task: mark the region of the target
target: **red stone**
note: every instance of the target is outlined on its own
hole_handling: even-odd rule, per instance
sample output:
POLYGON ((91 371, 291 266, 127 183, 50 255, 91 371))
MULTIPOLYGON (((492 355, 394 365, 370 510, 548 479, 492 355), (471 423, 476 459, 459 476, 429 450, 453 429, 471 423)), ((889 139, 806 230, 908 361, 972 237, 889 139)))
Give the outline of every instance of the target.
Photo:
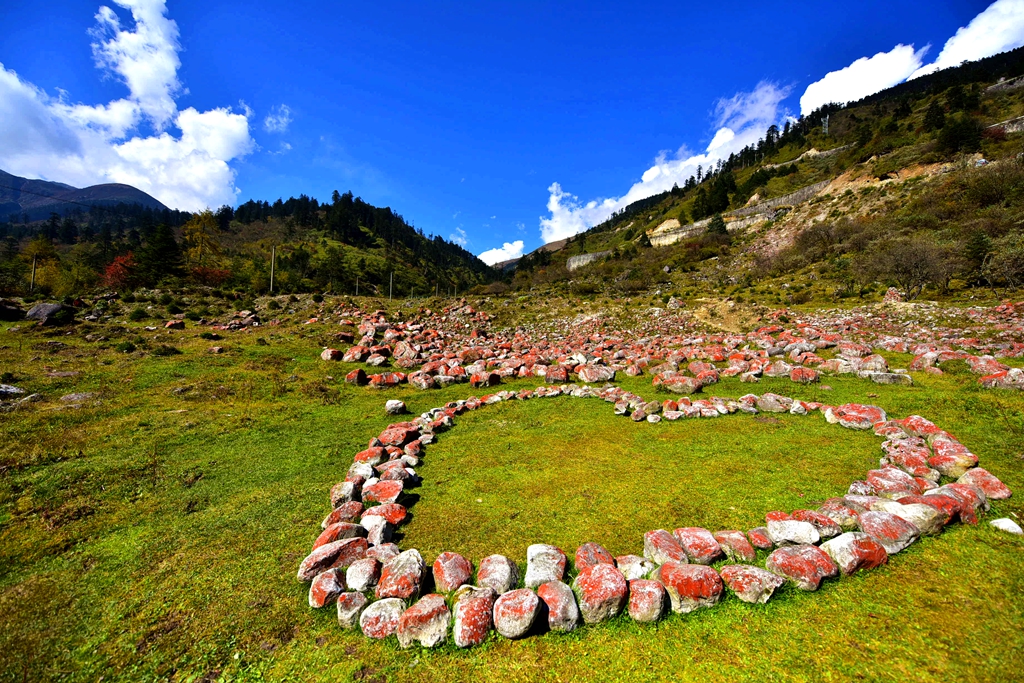
POLYGON ((493 589, 474 589, 459 597, 455 607, 455 615, 453 631, 453 639, 456 646, 462 648, 478 645, 484 642, 493 625, 493 607, 497 596, 493 589))
POLYGON ((674 562, 666 562, 655 573, 655 578, 664 585, 671 601, 673 611, 680 613, 687 613, 699 608, 712 606, 718 602, 723 589, 723 583, 718 573, 712 568, 702 565, 679 564, 674 562))
POLYGON ((432 568, 436 591, 443 593, 448 593, 469 582, 472 572, 472 565, 465 557, 453 552, 442 552, 435 561, 432 568))
POLYGON ((360 525, 346 522, 340 522, 329 526, 318 536, 313 545, 314 550, 322 546, 342 539, 362 537, 366 537, 366 529, 360 525))
POLYGON ((628 582, 629 596, 627 610, 632 619, 639 622, 651 622, 656 621, 663 615, 666 598, 666 591, 663 585, 658 581, 642 579, 635 579, 628 582))
POLYGON ((936 435, 942 431, 940 428, 930 421, 917 415, 913 415, 903 419, 895 421, 903 428, 906 433, 912 436, 918 436, 926 438, 936 435))
POLYGON ((321 525, 324 530, 329 526, 341 522, 347 522, 354 523, 359 521, 363 512, 363 504, 359 501, 349 501, 334 509, 325 519, 321 525))
POLYGON ((860 530, 869 535, 881 544, 889 555, 898 553, 916 540, 920 533, 916 526, 902 518, 888 512, 876 511, 871 511, 860 514, 859 519, 860 530))
POLYGON ((626 604, 628 593, 628 584, 620 571, 612 564, 600 563, 580 572, 573 583, 573 589, 577 597, 579 608, 585 623, 591 624, 600 622, 618 615, 626 604))
POLYGON ((371 447, 357 453, 354 458, 354 462, 365 462, 371 465, 375 465, 385 460, 387 456, 385 449, 382 447, 371 447))
POLYGON ((644 557, 658 564, 670 561, 684 563, 688 562, 685 551, 681 546, 675 536, 664 530, 660 529, 644 533, 644 557))
POLYGON ((363 513, 363 517, 372 516, 383 516, 387 522, 395 526, 399 525, 406 519, 407 511, 404 506, 396 503, 391 503, 371 507, 363 513))
POLYGON ((867 482, 880 494, 891 494, 908 492, 914 494, 920 494, 921 490, 914 477, 895 467, 885 467, 881 469, 868 471, 867 482))
POLYGON ((831 558, 826 553, 816 546, 810 545, 796 545, 780 548, 772 552, 765 563, 769 570, 792 581, 801 589, 810 591, 817 590, 822 580, 838 576, 839 571, 837 566, 831 558))
POLYGON ((766 522, 781 521, 786 521, 794 519, 790 514, 780 511, 771 511, 765 514, 765 518, 766 522))
POLYGON ((796 367, 790 373, 790 377, 791 381, 803 384, 808 384, 816 382, 819 380, 819 374, 817 371, 810 368, 802 367, 796 367))
POLYGON ((301 562, 298 574, 299 581, 310 581, 318 574, 329 569, 340 567, 346 567, 356 560, 364 557, 367 549, 367 541, 363 538, 350 538, 326 544, 316 549, 301 562))
POLYGON ((738 530, 725 530, 714 533, 714 537, 724 552, 735 560, 746 562, 753 562, 756 558, 756 553, 755 549, 747 539, 743 532, 738 530))
POLYGON ((390 427, 382 432, 378 438, 384 446, 393 446, 400 447, 414 440, 419 437, 419 433, 416 428, 396 425, 390 427))
POLYGON ((827 516, 816 511, 800 509, 793 512, 792 516, 794 520, 806 522, 812 524, 818 532, 820 537, 823 539, 831 538, 842 533, 842 527, 827 516))
POLYGON ((403 612, 396 628, 396 633, 400 646, 404 648, 416 642, 425 647, 435 647, 446 639, 448 626, 451 616, 443 596, 435 594, 429 594, 424 596, 415 604, 403 612))
POLYGON ((749 530, 747 533, 749 539, 752 545, 756 548, 764 550, 770 550, 774 548, 774 544, 768 535, 766 527, 759 527, 749 530))
POLYGON ((540 611, 541 600, 533 591, 524 588, 510 591, 498 597, 494 604, 493 615, 494 624, 499 633, 508 638, 518 638, 526 635, 532 627, 540 611))
POLYGON ((580 546, 577 550, 574 557, 575 565, 577 571, 582 571, 590 568, 597 564, 610 564, 614 566, 614 559, 604 547, 596 543, 589 542, 580 546))
POLYGON ((997 478, 985 469, 979 467, 970 470, 959 478, 958 483, 974 486, 981 490, 987 498, 995 500, 1007 499, 1012 496, 1012 491, 1003 483, 997 478))
POLYGON ((346 589, 343 570, 335 567, 316 576, 311 583, 308 599, 309 604, 311 608, 318 609, 334 602, 346 589))
POLYGON ((886 421, 886 414, 882 409, 875 406, 856 404, 845 404, 829 409, 828 413, 842 426, 856 429, 871 429, 875 424, 886 421))
POLYGON ((709 565, 725 556, 718 542, 708 530, 697 527, 676 528, 673 533, 680 545, 686 553, 689 562, 705 565, 709 565))
POLYGON ((394 503, 402 493, 404 488, 403 482, 399 481, 380 481, 363 489, 362 495, 365 502, 376 502, 384 504, 394 503))
POLYGON ((369 381, 365 372, 363 369, 359 368, 348 373, 345 377, 345 382, 351 384, 362 386, 366 385, 369 381))

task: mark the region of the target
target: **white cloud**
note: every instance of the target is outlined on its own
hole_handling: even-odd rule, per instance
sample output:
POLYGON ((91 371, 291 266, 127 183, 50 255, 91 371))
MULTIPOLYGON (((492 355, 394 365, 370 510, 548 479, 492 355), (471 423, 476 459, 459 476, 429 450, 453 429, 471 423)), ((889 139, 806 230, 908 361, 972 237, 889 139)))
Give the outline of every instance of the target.
POLYGON ((252 110, 242 103, 243 115, 222 107, 203 112, 190 107, 180 112, 174 99, 184 91, 177 77, 179 44, 177 23, 167 18, 164 0, 117 0, 118 5, 130 10, 135 26, 124 29, 112 9, 102 6, 97 14, 92 46, 96 65, 126 85, 129 96, 103 104, 69 103, 67 94, 59 90, 56 99, 0 63, 0 167, 11 173, 83 186, 100 183, 125 183, 140 188, 171 207, 192 210, 236 201, 238 192, 234 184, 236 175, 229 162, 252 152, 254 145, 247 122, 252 110), (146 136, 140 129, 146 122, 154 129, 146 136))
POLYGON ((642 174, 640 181, 636 183, 622 196, 582 202, 556 182, 548 188, 549 196, 547 204, 549 216, 540 218, 541 236, 545 243, 570 237, 604 221, 615 212, 636 201, 669 190, 676 184, 682 185, 690 175, 695 174, 698 166, 709 167, 762 137, 767 127, 780 121, 780 104, 788 95, 791 89, 768 82, 761 82, 753 91, 738 93, 733 97, 720 99, 715 105, 716 131, 703 154, 691 154, 685 147, 680 149, 676 159, 668 160, 663 153, 655 159, 655 163, 642 174))
POLYGON ((997 0, 977 16, 965 27, 959 28, 955 35, 948 40, 934 62, 918 69, 909 78, 915 78, 942 69, 957 66, 964 61, 974 61, 1019 47, 1024 44, 1024 0, 997 0))
POLYGON ((912 45, 899 44, 888 52, 880 52, 869 58, 863 57, 858 59, 845 68, 828 73, 821 79, 809 85, 800 99, 801 114, 806 115, 825 104, 834 102, 842 104, 863 98, 902 82, 921 67, 923 54, 928 50, 928 46, 916 52, 912 45))
POLYGON ((283 104, 271 109, 271 113, 264 119, 264 128, 267 132, 276 133, 281 133, 286 132, 290 124, 293 120, 291 110, 287 105, 283 104))
POLYGON ((517 240, 511 243, 505 242, 501 248, 493 248, 478 255, 480 259, 489 265, 493 265, 497 263, 521 257, 523 254, 524 244, 524 240, 517 240))
POLYGON ((460 227, 455 229, 454 233, 449 235, 449 241, 450 241, 464 247, 468 244, 468 237, 466 232, 460 227))

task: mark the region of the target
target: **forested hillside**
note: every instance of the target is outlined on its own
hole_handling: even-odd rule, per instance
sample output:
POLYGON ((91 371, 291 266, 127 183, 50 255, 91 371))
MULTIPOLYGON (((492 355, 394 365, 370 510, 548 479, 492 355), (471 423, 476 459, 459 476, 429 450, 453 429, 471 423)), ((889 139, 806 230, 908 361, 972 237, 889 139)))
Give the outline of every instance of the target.
POLYGON ((492 269, 460 246, 416 229, 391 209, 376 207, 351 194, 335 192, 329 204, 305 196, 272 202, 248 200, 235 210, 227 206, 195 214, 127 205, 89 207, 81 204, 63 214, 53 213, 44 221, 22 221, 18 215, 0 224, 0 295, 35 293, 72 297, 99 288, 125 291, 141 286, 212 286, 250 296, 270 291, 272 265, 275 293, 318 292, 411 295, 462 290, 492 279, 492 269))

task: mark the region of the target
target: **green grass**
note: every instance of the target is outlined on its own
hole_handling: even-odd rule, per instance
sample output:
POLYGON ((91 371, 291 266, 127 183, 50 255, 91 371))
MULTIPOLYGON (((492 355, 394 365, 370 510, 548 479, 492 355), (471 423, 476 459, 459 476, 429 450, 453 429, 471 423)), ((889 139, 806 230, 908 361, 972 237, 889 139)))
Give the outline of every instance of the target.
MULTIPOLYGON (((480 648, 400 651, 394 642, 377 643, 338 628, 332 610, 311 611, 294 573, 327 512, 329 487, 343 477, 353 453, 388 422, 381 409, 385 398, 402 397, 415 413, 473 393, 467 385, 426 393, 406 388, 384 394, 339 383, 349 366, 319 362, 317 342, 282 327, 274 333, 228 334, 226 355, 210 356, 194 330, 146 337, 151 347, 169 343, 184 352, 172 357, 117 353, 118 337, 98 344, 82 341, 86 328, 71 337, 0 331, 0 370, 14 372, 19 385, 50 400, 0 418, 0 680, 289 680, 314 681, 534 680, 1011 680, 1024 671, 1024 541, 988 527, 958 527, 914 545, 880 570, 827 584, 814 595, 787 588, 762 607, 727 598, 714 609, 642 627, 623 617, 608 624, 511 643, 495 635, 480 648), (73 391, 97 392, 101 404, 61 411, 57 397, 73 391), (76 378, 49 378, 47 371, 81 370, 76 378), (53 352, 37 344, 60 340, 68 347, 53 352)), ((551 541, 571 553, 583 541, 600 541, 616 554, 641 551, 644 530, 689 525, 744 529, 761 524, 770 509, 811 507, 864 475, 880 455, 877 438, 826 424, 820 416, 737 416, 647 425, 616 417, 604 401, 560 398, 500 404, 464 416, 429 449, 419 471, 425 477, 401 546, 420 548, 429 562, 442 550, 461 551, 474 560, 499 551, 523 563, 528 543, 551 541)), ((919 412, 955 433, 1012 489, 1024 491, 1024 400, 1016 393, 978 390, 973 375, 916 376, 915 388, 883 387, 852 378, 827 378, 832 391, 767 380, 754 387, 729 380, 713 388, 720 396, 769 391, 833 403, 870 400, 898 416, 919 412)), ((1024 512, 1018 497, 996 504, 986 519, 1024 512)), ((623 378, 622 385, 650 398, 660 398, 645 378, 623 378)))

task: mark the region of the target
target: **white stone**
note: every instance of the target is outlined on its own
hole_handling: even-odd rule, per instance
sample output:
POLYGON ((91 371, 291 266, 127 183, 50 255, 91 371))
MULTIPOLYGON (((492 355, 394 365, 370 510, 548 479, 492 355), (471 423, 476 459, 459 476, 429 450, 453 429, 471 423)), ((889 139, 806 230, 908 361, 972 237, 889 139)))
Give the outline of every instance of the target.
POLYGON ((1024 535, 1024 531, 1019 525, 1009 518, 1000 518, 990 522, 991 525, 999 529, 1013 534, 1024 535))
POLYGON ((780 521, 767 521, 767 527, 768 535, 774 544, 780 547, 788 545, 816 544, 820 539, 820 535, 811 523, 794 520, 782 520, 780 521))
POLYGON ((559 581, 563 578, 565 562, 563 553, 553 546, 544 544, 535 544, 528 547, 527 554, 527 569, 525 579, 525 587, 533 589, 550 581, 559 581))

